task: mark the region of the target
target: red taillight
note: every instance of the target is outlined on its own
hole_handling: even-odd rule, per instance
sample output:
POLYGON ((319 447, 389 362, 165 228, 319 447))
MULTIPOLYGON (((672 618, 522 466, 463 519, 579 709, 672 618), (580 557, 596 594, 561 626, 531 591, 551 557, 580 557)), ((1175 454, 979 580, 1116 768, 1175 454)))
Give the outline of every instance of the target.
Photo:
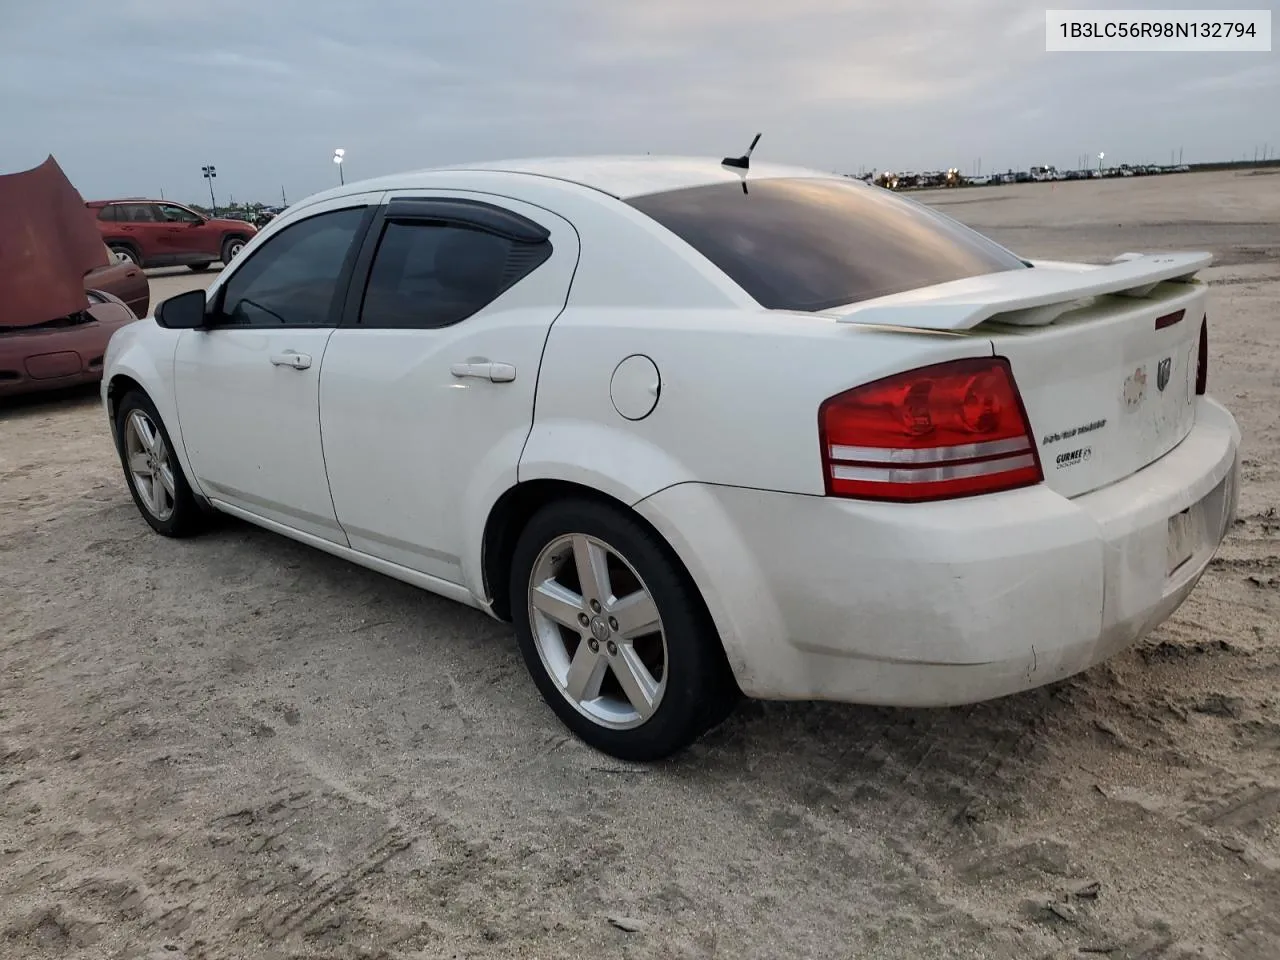
POLYGON ((1044 479, 1025 411, 1007 360, 987 357, 954 361, 909 371, 846 391, 823 402, 819 412, 819 430, 827 495, 876 500, 924 501, 991 493, 1039 483, 1044 479))
POLYGON ((1207 313, 1201 327, 1199 339, 1197 369, 1196 374, 1196 395, 1205 395, 1207 384, 1208 354, 1207 313))

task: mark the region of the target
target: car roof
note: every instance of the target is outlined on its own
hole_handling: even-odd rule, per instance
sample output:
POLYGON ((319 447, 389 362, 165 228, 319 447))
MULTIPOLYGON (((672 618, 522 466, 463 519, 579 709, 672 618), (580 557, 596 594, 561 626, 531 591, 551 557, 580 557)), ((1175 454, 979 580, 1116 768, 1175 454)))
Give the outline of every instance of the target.
MULTIPOLYGON (((704 185, 742 182, 744 171, 723 166, 720 160, 708 157, 632 156, 554 157, 504 160, 443 166, 384 176, 358 182, 348 182, 343 188, 326 191, 310 199, 330 198, 373 189, 411 189, 437 186, 440 174, 506 174, 546 178, 583 187, 623 200, 656 193, 704 185)), ((798 167, 753 162, 745 176, 748 181, 784 177, 833 177, 837 175, 798 167)))
POLYGON ((114 204, 131 203, 173 203, 173 201, 159 200, 143 197, 131 197, 108 200, 98 200, 86 201, 86 206, 91 207, 100 207, 114 204))
MULTIPOLYGON (((554 178, 582 185, 624 200, 650 194, 704 185, 741 182, 744 171, 724 166, 720 160, 705 157, 645 156, 553 157, 498 161, 446 167, 442 169, 506 172, 554 178)), ((798 176, 832 176, 804 168, 765 163, 753 163, 746 175, 748 180, 798 176)))

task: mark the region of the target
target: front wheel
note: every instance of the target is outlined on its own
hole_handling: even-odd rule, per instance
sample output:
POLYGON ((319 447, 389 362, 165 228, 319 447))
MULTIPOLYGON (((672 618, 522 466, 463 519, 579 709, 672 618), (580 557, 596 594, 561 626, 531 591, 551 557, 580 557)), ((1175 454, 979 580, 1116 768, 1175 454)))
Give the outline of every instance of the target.
POLYGON ((142 516, 155 531, 168 537, 187 537, 202 529, 204 516, 178 463, 172 442, 153 403, 146 394, 134 389, 123 397, 116 412, 116 430, 118 450, 129 490, 142 516))
POLYGON ((201 262, 187 265, 190 271, 198 273, 207 271, 211 266, 211 262, 201 262))
POLYGON ((623 760, 652 762, 679 751, 726 717, 738 694, 710 617, 687 573, 658 536, 624 511, 586 499, 555 502, 535 514, 522 533, 514 554, 511 575, 512 616, 523 657, 544 699, 567 727, 590 746, 623 760))

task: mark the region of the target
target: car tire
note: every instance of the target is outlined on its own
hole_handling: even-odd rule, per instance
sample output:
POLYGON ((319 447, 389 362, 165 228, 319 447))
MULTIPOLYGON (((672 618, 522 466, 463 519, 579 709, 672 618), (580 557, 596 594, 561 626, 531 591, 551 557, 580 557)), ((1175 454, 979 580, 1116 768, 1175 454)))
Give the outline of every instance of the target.
POLYGON ((135 248, 128 244, 120 243, 113 243, 108 245, 110 250, 118 262, 128 261, 139 267, 142 267, 142 258, 135 248))
POLYGON ((117 447, 128 488, 141 515, 156 532, 169 537, 182 538, 201 532, 207 516, 196 500, 177 459, 172 441, 154 404, 146 394, 133 389, 121 399, 115 414, 117 447))
POLYGON ((241 251, 247 242, 244 237, 236 236, 225 238, 221 248, 221 261, 224 266, 229 266, 231 262, 241 251))
POLYGON ((637 762, 657 761, 679 751, 727 717, 740 695, 709 613, 688 573, 664 541, 636 517, 610 505, 586 499, 567 499, 544 506, 527 523, 516 544, 510 575, 513 621, 521 652, 541 695, 561 721, 587 745, 619 759, 637 762), (594 578, 602 587, 582 587, 581 563, 603 573, 594 578))
POLYGON ((192 272, 199 273, 207 271, 212 265, 212 261, 190 264, 187 266, 192 272))

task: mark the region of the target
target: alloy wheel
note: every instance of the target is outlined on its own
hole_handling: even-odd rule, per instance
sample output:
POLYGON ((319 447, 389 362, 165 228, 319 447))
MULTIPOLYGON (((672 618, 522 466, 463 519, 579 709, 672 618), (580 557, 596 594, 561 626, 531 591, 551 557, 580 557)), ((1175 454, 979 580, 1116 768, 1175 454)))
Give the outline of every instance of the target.
POLYGON ((173 515, 176 503, 176 485, 173 465, 169 450, 160 431, 144 411, 136 409, 128 414, 125 431, 125 449, 127 465, 134 488, 147 511, 158 521, 166 521, 173 515))
POLYGON ((528 608, 535 647, 545 669, 565 699, 591 721, 611 729, 630 729, 645 723, 658 708, 667 686, 668 650, 661 617, 654 597, 638 573, 619 552, 600 539, 575 532, 556 538, 542 550, 533 566, 528 589, 528 608))

